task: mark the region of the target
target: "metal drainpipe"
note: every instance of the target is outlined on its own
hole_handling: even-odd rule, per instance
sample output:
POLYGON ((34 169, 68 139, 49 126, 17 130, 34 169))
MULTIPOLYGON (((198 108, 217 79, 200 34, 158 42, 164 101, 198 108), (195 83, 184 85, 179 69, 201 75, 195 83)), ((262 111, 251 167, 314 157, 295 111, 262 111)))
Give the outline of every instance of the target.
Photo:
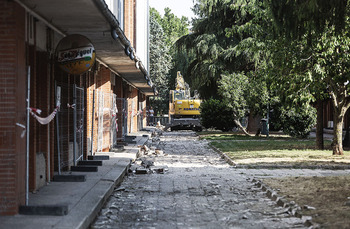
POLYGON ((26 119, 27 117, 26 128, 27 133, 26 140, 26 198, 25 203, 27 207, 29 203, 29 145, 30 137, 29 132, 30 124, 29 120, 30 116, 29 117, 30 101, 30 66, 28 66, 27 73, 27 85, 27 102, 26 119))
MULTIPOLYGON (((51 170, 50 165, 51 160, 50 155, 50 148, 51 144, 50 137, 50 124, 48 124, 47 127, 47 136, 48 140, 47 149, 47 174, 46 181, 49 182, 50 182, 51 175, 50 170, 51 170)), ((48 68, 48 85, 49 85, 47 90, 47 94, 49 98, 48 97, 47 106, 47 110, 50 111, 50 102, 51 96, 50 98, 51 92, 51 61, 48 68)))

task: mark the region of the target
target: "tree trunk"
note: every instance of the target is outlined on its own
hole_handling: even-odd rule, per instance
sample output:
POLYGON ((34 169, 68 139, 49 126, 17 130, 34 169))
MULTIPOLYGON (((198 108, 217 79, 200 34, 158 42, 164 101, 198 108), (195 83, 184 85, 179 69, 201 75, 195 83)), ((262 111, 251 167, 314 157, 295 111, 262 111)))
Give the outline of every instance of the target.
POLYGON ((342 111, 337 111, 339 110, 335 108, 334 111, 334 120, 333 118, 334 125, 333 136, 334 134, 332 145, 333 151, 333 155, 342 155, 345 153, 343 152, 342 137, 343 127, 344 115, 342 111))
POLYGON ((319 99, 317 101, 317 116, 316 133, 316 148, 320 150, 323 150, 324 148, 323 129, 323 100, 319 99))
POLYGON ((239 127, 238 128, 242 130, 246 136, 253 136, 249 134, 245 128, 241 125, 240 121, 236 120, 234 120, 235 124, 239 127))
POLYGON ((248 122, 247 131, 251 133, 255 133, 259 130, 261 129, 261 124, 260 122, 262 117, 259 115, 254 115, 253 111, 252 113, 251 111, 249 115, 248 122))

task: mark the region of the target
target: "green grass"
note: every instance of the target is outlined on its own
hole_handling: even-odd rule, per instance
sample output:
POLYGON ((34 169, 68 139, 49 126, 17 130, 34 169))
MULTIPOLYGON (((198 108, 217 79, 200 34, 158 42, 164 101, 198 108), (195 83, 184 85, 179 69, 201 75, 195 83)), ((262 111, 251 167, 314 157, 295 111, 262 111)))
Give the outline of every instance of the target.
POLYGON ((202 138, 209 140, 211 144, 225 153, 234 161, 239 164, 269 164, 314 165, 325 164, 329 165, 340 164, 350 164, 350 152, 345 151, 343 156, 332 156, 331 141, 328 140, 324 142, 325 146, 325 150, 315 150, 315 139, 308 139, 304 140, 292 138, 285 135, 273 135, 268 138, 255 136, 253 137, 237 134, 217 133, 212 134, 206 133, 201 135, 202 138))

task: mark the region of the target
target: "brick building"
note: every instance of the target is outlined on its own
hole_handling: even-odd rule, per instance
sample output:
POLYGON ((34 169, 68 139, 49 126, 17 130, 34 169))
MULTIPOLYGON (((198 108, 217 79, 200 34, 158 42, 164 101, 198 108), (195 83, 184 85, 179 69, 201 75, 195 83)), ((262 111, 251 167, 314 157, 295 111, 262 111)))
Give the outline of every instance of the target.
POLYGON ((49 182, 58 171, 66 171, 79 160, 85 159, 89 155, 99 152, 108 151, 123 140, 124 136, 142 129, 146 124, 146 107, 147 97, 157 92, 150 79, 148 72, 148 0, 64 0, 60 1, 44 0, 1 0, 0 39, 0 113, 0 215, 10 215, 17 214, 20 205, 25 205, 27 191, 35 191, 49 182), (96 60, 94 64, 88 71, 81 74, 70 74, 61 69, 56 62, 56 48, 61 39, 72 34, 80 34, 89 39, 95 48, 96 60), (27 89, 30 85, 30 107, 42 110, 40 117, 46 117, 55 112, 59 96, 60 106, 54 119, 45 125, 40 124, 32 115, 27 120, 27 89), (25 126, 29 119, 29 131, 25 126), (29 140, 27 146, 27 135, 29 140))

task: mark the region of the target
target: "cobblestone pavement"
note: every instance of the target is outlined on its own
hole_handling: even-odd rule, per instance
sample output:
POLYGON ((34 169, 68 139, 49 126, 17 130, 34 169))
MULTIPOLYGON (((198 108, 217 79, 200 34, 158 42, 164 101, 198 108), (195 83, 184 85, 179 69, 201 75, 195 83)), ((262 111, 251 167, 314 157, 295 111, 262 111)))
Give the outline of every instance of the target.
MULTIPOLYGON (((216 152, 209 148, 207 141, 198 139, 194 133, 189 131, 181 131, 177 132, 165 132, 160 138, 159 147, 165 152, 164 156, 154 156, 154 165, 168 168, 165 173, 131 174, 127 177, 120 187, 117 187, 91 228, 230 228, 304 228, 302 219, 288 216, 282 208, 276 206, 275 202, 269 200, 261 190, 256 188, 250 180, 253 177, 263 177, 279 175, 273 170, 255 170, 235 169, 223 161, 216 152)), ((280 173, 286 174, 291 173, 291 169, 280 173)), ((308 171, 299 171, 300 175, 306 174, 308 171)))

